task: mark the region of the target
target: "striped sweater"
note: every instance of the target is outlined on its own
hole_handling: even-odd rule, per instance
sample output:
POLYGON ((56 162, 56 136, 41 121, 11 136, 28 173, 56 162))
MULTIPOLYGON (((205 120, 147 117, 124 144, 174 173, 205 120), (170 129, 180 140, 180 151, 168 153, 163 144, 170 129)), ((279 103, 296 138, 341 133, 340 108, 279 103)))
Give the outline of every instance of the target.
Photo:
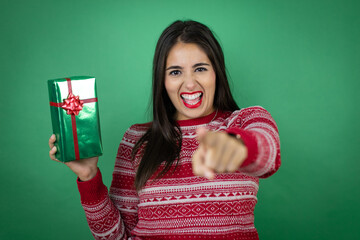
MULTIPOLYGON (((131 152, 134 145, 147 130, 149 124, 135 124, 127 130, 119 146, 113 174, 113 178, 109 193, 106 187, 103 183, 100 170, 94 178, 85 182, 77 181, 82 203, 90 229, 95 239, 240 239, 245 240, 258 239, 258 234, 254 224, 254 209, 257 202, 257 195, 259 184, 259 178, 265 178, 276 172, 280 166, 280 145, 278 132, 276 124, 272 117, 263 107, 255 106, 232 112, 220 112, 196 119, 178 121, 181 129, 183 141, 179 161, 177 167, 173 166, 162 178, 155 181, 150 179, 141 191, 137 192, 134 187, 134 181, 136 170, 140 160, 140 154, 132 161, 131 152), (204 126, 213 131, 225 131, 229 133, 240 134, 248 150, 248 157, 235 173, 227 173, 217 174, 215 179, 211 180, 193 175, 191 159, 194 152, 197 148, 196 130, 199 126, 204 126)), ((156 176, 162 167, 152 176, 156 176)))

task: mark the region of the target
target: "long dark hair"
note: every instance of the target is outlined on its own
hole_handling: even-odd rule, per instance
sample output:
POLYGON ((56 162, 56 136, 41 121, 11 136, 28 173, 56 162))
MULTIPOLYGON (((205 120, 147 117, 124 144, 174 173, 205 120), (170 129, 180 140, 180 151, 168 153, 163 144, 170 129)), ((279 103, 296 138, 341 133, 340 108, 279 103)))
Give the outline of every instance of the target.
POLYGON ((132 152, 133 159, 144 143, 145 148, 142 154, 142 158, 138 167, 135 179, 135 186, 138 191, 144 186, 146 182, 156 171, 164 161, 165 165, 163 169, 155 178, 161 178, 170 168, 176 159, 178 163, 182 141, 182 137, 180 128, 174 118, 176 110, 167 93, 165 87, 165 78, 166 60, 171 49, 177 42, 190 43, 194 43, 204 50, 210 60, 216 74, 216 87, 214 99, 214 109, 221 111, 233 111, 239 109, 231 94, 227 78, 223 52, 220 45, 209 28, 199 22, 188 20, 190 21, 176 21, 166 28, 161 35, 157 43, 153 61, 153 82, 152 86, 153 116, 153 120, 148 130, 135 145, 132 152))

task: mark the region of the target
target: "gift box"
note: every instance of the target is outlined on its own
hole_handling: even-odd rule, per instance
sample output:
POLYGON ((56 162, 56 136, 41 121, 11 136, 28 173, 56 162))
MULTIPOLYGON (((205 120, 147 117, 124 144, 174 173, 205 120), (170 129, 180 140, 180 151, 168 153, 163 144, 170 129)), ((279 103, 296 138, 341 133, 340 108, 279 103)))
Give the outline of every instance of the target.
POLYGON ((100 127, 99 116, 98 101, 96 91, 96 87, 95 78, 91 77, 81 77, 61 78, 63 79, 48 80, 48 85, 51 115, 53 131, 56 136, 56 140, 55 145, 57 148, 56 158, 63 162, 67 162, 102 155, 102 147, 100 127))

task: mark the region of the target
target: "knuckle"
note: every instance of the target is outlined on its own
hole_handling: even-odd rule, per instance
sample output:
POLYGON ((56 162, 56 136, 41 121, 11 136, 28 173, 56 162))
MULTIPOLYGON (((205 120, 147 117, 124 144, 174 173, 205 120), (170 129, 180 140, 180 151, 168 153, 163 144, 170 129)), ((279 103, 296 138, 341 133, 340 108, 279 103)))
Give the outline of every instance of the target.
POLYGON ((217 168, 217 172, 220 173, 224 173, 226 171, 226 167, 224 166, 220 166, 217 168))
POLYGON ((227 171, 230 172, 234 172, 236 169, 233 164, 232 164, 228 166, 227 171))
POLYGON ((207 144, 212 147, 216 145, 217 141, 217 139, 215 135, 213 134, 215 133, 211 133, 210 135, 209 133, 207 140, 207 144))
POLYGON ((225 132, 220 132, 219 135, 219 139, 223 141, 227 139, 228 136, 227 135, 225 132))
POLYGON ((217 161, 213 160, 209 160, 206 165, 208 168, 215 169, 217 165, 217 161))

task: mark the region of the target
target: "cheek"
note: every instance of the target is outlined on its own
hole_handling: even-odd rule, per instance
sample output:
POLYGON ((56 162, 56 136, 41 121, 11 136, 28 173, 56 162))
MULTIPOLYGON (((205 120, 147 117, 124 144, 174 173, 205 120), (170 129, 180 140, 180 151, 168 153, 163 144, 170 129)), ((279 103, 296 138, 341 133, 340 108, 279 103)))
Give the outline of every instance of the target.
POLYGON ((169 98, 173 98, 176 93, 177 95, 177 88, 176 84, 172 81, 167 79, 165 79, 165 88, 168 94, 169 98))
POLYGON ((210 81, 208 81, 207 88, 209 92, 209 94, 210 92, 212 96, 211 97, 213 98, 215 94, 216 84, 216 74, 213 72, 210 77, 210 81))

